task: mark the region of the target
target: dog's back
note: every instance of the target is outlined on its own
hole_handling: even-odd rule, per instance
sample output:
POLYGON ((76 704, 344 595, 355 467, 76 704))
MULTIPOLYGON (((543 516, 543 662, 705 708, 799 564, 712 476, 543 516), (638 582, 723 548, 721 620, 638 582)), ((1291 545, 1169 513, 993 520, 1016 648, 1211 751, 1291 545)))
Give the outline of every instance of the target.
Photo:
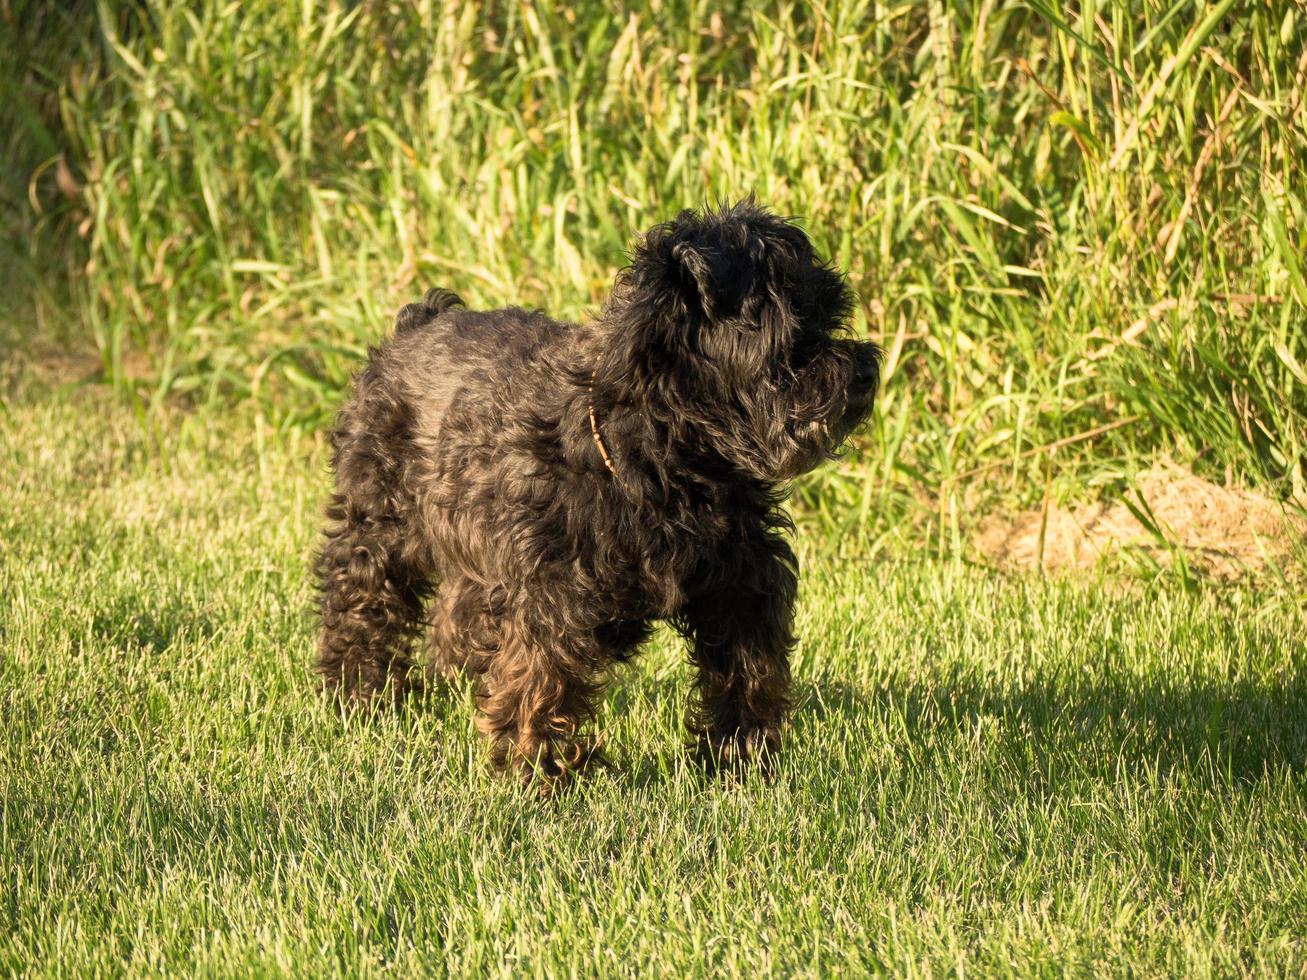
POLYGON ((394 336, 373 354, 372 373, 390 380, 409 397, 417 431, 434 436, 445 427, 451 411, 494 416, 520 394, 516 389, 530 382, 547 350, 566 344, 576 325, 554 321, 542 313, 513 307, 488 311, 467 310, 460 299, 448 290, 432 289, 421 302, 404 307, 397 317, 394 336), (459 398, 466 391, 473 397, 459 398))

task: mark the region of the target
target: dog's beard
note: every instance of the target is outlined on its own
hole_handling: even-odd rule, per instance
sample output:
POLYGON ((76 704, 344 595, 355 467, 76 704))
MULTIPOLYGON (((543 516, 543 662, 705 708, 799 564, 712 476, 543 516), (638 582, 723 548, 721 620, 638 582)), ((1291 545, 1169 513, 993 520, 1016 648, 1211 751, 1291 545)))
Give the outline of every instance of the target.
POLYGON ((754 477, 771 482, 786 482, 839 455, 851 435, 870 413, 875 393, 874 347, 841 342, 821 358, 815 359, 798 372, 787 372, 784 382, 770 382, 741 390, 734 401, 745 409, 737 424, 726 427, 738 433, 736 463, 754 477))

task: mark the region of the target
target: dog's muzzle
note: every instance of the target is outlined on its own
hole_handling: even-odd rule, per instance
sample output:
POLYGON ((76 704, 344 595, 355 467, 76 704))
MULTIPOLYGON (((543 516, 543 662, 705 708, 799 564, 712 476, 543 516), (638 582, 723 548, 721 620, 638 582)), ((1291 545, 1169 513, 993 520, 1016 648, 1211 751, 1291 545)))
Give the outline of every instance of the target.
POLYGON ((867 343, 857 343, 853 349, 853 369, 847 399, 846 421, 854 425, 861 421, 871 409, 877 389, 879 376, 878 351, 874 345, 867 343))

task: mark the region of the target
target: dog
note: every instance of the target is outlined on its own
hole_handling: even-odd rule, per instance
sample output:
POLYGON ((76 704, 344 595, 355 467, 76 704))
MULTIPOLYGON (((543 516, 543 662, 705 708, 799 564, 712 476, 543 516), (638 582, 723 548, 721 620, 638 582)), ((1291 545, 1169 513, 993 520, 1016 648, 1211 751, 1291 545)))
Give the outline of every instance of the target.
POLYGON ((331 434, 336 488, 327 510, 329 526, 318 559, 321 626, 318 668, 326 686, 347 704, 398 698, 425 683, 410 654, 425 629, 428 676, 473 675, 480 731, 488 738, 494 764, 550 791, 598 757, 584 730, 610 668, 633 658, 657 620, 669 621, 688 642, 698 681, 687 721, 699 753, 712 769, 777 758, 790 697, 797 562, 787 539, 794 528, 781 506, 791 480, 838 453, 872 408, 879 380, 879 349, 847 335, 853 297, 843 277, 817 255, 805 232, 750 200, 682 214, 643 235, 600 312, 588 323, 559 322, 524 308, 471 311, 452 293, 438 288, 399 312, 392 338, 370 353, 331 434))

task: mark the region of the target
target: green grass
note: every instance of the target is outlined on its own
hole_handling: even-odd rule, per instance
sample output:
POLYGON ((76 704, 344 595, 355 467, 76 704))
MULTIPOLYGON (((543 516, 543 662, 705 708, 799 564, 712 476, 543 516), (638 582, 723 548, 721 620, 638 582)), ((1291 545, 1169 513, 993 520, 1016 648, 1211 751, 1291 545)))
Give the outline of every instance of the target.
POLYGON ((1307 30, 1300 4, 1173 1, 1056 3, 997 0, 714 3, 698 0, 340 4, 331 0, 179 3, 12 0, 0 25, 0 134, 7 156, 0 189, 16 286, 61 282, 74 298, 65 314, 44 284, 18 321, 37 343, 63 331, 97 346, 110 379, 150 399, 207 403, 257 402, 276 428, 320 428, 367 344, 378 339, 396 308, 431 284, 451 286, 476 305, 535 304, 575 317, 600 303, 634 233, 688 205, 752 193, 778 210, 800 215, 858 292, 855 328, 889 350, 882 407, 855 463, 804 491, 866 541, 958 554, 971 516, 992 506, 1120 490, 1138 467, 1165 453, 1213 478, 1307 499, 1307 30), (1097 431, 1051 454, 1045 446, 1097 431))
POLYGON ((1302 505, 1307 496, 1307 17, 1296 3, 923 1, 366 2, 12 0, 0 5, 0 516, 0 974, 680 974, 1293 975, 1307 973, 1307 608, 1284 582, 1221 588, 1163 570, 1130 581, 1009 579, 964 564, 971 521, 993 508, 1114 492, 1159 456, 1302 505), (804 578, 795 666, 800 699, 777 778, 717 784, 686 762, 680 725, 690 670, 667 634, 613 683, 599 719, 615 767, 547 804, 488 774, 466 685, 376 719, 338 719, 312 687, 309 557, 328 480, 321 434, 346 381, 400 304, 438 283, 481 305, 523 303, 578 317, 600 304, 633 234, 687 205, 749 194, 803 221, 858 293, 854 329, 888 350, 877 416, 851 456, 797 487, 804 578), (111 386, 38 391, 11 362, 92 350, 111 386))
POLYGON ((558 801, 542 802, 487 773, 466 687, 399 713, 342 722, 312 689, 309 554, 327 481, 321 441, 307 434, 270 438, 254 413, 136 416, 95 391, 10 397, 0 422, 0 974, 140 974, 772 975, 878 971, 915 975, 1300 975, 1307 967, 1307 623, 1300 603, 1278 594, 1006 579, 940 561, 878 563, 802 521, 803 588, 795 666, 800 697, 781 770, 772 782, 712 783, 685 760, 680 720, 690 678, 682 650, 664 635, 612 685, 600 717, 614 765, 558 801))

